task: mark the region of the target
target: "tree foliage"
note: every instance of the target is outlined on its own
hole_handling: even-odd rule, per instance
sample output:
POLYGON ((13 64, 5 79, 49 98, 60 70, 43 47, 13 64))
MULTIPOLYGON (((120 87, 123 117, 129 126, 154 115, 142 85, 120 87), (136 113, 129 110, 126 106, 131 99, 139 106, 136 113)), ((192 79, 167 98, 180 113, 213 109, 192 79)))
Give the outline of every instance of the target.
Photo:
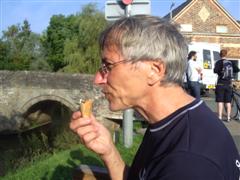
POLYGON ((71 32, 66 25, 67 23, 67 19, 62 15, 55 15, 51 18, 49 27, 47 29, 46 40, 44 44, 47 51, 47 60, 48 62, 51 66, 54 71, 57 71, 63 67, 64 67, 64 63, 63 61, 64 57, 63 52, 64 47, 64 43, 68 36, 70 36, 71 32))
POLYGON ((107 23, 102 12, 98 10, 95 4, 88 4, 81 9, 83 10, 75 15, 63 16, 65 15, 54 15, 51 17, 49 25, 46 30, 41 35, 31 32, 30 25, 27 20, 24 20, 23 24, 12 25, 5 31, 3 31, 3 35, 0 41, 0 69, 17 70, 45 70, 57 72, 58 71, 70 73, 95 73, 99 66, 100 58, 98 44, 98 39, 100 34, 107 24, 107 23))
POLYGON ((88 73, 93 73, 98 69, 100 60, 99 61, 100 54, 99 56, 98 41, 100 33, 104 30, 107 24, 102 13, 96 10, 94 5, 90 4, 84 8, 82 13, 79 17, 79 33, 78 31, 79 46, 81 50, 82 54, 84 58, 84 64, 80 64, 79 68, 81 73, 81 67, 82 65, 84 71, 88 73))
POLYGON ((99 66, 99 62, 98 39, 100 33, 105 27, 107 23, 102 12, 98 11, 95 4, 89 4, 82 8, 82 12, 74 16, 73 15, 66 17, 61 15, 52 17, 50 24, 47 31, 47 41, 46 46, 48 50, 48 61, 53 67, 54 71, 59 71, 71 73, 94 73, 99 66))
MULTIPOLYGON (((30 25, 27 20, 24 20, 23 25, 18 24, 8 27, 7 31, 3 31, 3 36, 0 42, 0 69, 15 70, 32 70, 32 68, 40 59, 44 59, 43 54, 42 46, 40 40, 40 36, 35 33, 31 32, 30 25)), ((49 70, 49 65, 48 68, 43 69, 45 70, 49 70)))

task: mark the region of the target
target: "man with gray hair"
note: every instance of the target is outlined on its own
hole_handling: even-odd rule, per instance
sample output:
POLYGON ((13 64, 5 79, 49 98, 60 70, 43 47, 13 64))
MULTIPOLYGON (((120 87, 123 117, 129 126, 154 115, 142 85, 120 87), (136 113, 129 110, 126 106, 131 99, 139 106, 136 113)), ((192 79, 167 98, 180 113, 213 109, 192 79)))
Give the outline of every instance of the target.
POLYGON ((146 120, 149 125, 132 164, 130 168, 126 166, 113 142, 109 131, 92 116, 88 118, 82 116, 80 111, 73 113, 70 124, 70 128, 79 135, 82 142, 85 146, 99 155, 105 164, 109 172, 111 179, 115 180, 130 179, 188 180, 235 180, 239 179, 239 157, 237 149, 230 134, 223 124, 211 110, 206 105, 202 100, 193 98, 184 91, 181 85, 186 68, 187 48, 186 42, 176 26, 169 22, 157 17, 146 15, 138 15, 130 17, 125 17, 117 21, 106 29, 101 35, 100 40, 100 46, 102 62, 101 66, 95 77, 94 83, 100 86, 109 103, 109 110, 116 111, 132 108, 139 112, 146 120))

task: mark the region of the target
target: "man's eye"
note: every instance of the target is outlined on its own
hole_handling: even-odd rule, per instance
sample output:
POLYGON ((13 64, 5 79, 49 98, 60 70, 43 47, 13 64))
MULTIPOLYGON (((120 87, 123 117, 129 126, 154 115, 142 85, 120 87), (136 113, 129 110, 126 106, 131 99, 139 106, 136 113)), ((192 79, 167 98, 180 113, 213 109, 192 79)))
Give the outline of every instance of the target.
POLYGON ((113 64, 106 62, 104 63, 107 68, 111 68, 111 65, 113 64))
POLYGON ((107 65, 111 65, 112 64, 107 61, 103 61, 103 63, 107 65))

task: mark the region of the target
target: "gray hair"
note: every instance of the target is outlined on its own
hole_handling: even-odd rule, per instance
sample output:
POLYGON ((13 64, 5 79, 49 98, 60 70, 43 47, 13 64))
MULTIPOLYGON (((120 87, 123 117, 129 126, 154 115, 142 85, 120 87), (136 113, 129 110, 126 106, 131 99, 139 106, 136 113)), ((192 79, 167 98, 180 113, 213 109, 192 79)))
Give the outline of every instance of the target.
POLYGON ((176 83, 180 85, 182 84, 183 76, 186 69, 187 60, 187 44, 185 39, 179 31, 177 26, 170 22, 160 18, 148 15, 137 15, 129 17, 124 17, 118 20, 110 26, 101 34, 100 39, 100 49, 102 53, 105 48, 110 48, 115 45, 116 47, 124 58, 130 60, 134 62, 141 61, 154 60, 163 62, 166 68, 165 80, 164 78, 163 83, 176 83))

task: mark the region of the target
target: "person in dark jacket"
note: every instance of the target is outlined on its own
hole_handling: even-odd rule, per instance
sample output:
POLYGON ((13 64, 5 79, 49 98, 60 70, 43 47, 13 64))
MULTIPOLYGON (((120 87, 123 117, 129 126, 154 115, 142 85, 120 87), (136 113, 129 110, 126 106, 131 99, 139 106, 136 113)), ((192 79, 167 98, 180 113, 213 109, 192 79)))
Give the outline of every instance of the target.
POLYGON ((224 49, 220 51, 220 55, 221 59, 215 62, 214 73, 216 73, 218 74, 218 78, 216 87, 215 92, 215 100, 217 103, 217 108, 219 120, 223 118, 223 113, 224 105, 226 106, 227 112, 227 121, 228 123, 231 119, 231 110, 232 90, 232 73, 236 73, 239 72, 239 68, 233 63, 226 58, 227 54, 227 50, 224 49), (228 75, 226 75, 225 70, 226 69, 225 66, 229 66, 228 75))
POLYGON ((157 17, 146 15, 135 15, 137 16, 124 17, 116 21, 107 28, 100 36, 100 49, 102 62, 99 70, 95 75, 94 83, 99 86, 109 103, 109 109, 112 111, 119 111, 132 108, 139 112, 146 120, 149 124, 132 164, 129 168, 123 160, 112 139, 111 133, 93 114, 89 117, 83 117, 80 111, 73 113, 70 123, 70 127, 79 137, 82 143, 88 148, 99 155, 107 168, 111 179, 114 180, 121 180, 125 179, 132 180, 239 180, 240 170, 240 161, 238 151, 230 134, 225 126, 201 99, 196 99, 188 94, 182 87, 183 75, 185 72, 187 65, 186 61, 188 50, 187 42, 180 32, 178 27, 171 22, 157 17))

